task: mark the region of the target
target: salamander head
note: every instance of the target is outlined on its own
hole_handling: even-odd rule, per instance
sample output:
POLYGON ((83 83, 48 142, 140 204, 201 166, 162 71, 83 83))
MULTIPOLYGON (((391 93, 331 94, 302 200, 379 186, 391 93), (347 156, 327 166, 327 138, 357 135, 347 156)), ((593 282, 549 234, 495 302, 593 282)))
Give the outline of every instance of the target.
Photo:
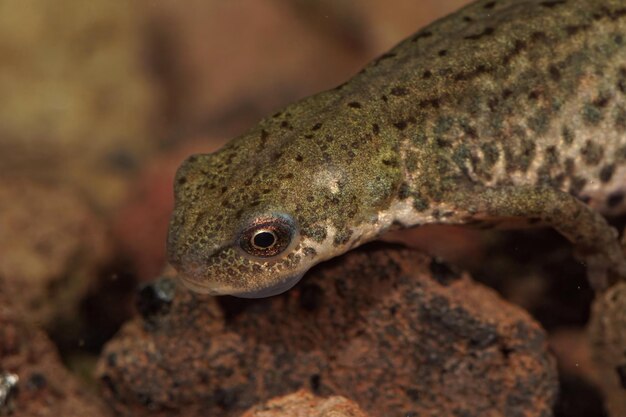
POLYGON ((312 113, 316 118, 312 120, 307 109, 314 103, 306 101, 289 107, 291 118, 268 118, 247 133, 232 141, 216 153, 191 156, 179 169, 175 181, 175 205, 168 236, 168 258, 188 287, 198 292, 220 295, 225 294, 247 297, 266 297, 288 290, 316 263, 339 255, 375 234, 377 213, 386 207, 400 183, 400 172, 393 146, 380 135, 373 134, 371 125, 351 119, 359 115, 352 106, 342 106, 347 115, 336 110, 320 119, 317 111, 312 113))

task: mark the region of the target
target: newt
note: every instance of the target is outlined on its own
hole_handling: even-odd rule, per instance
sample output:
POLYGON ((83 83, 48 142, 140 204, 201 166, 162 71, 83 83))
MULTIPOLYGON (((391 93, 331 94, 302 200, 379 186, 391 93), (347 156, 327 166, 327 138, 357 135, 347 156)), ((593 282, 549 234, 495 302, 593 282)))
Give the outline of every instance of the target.
POLYGON ((552 227, 566 237, 587 266, 593 285, 599 289, 626 277, 626 262, 615 231, 602 216, 622 213, 626 207, 626 0, 480 0, 426 27, 374 61, 346 83, 297 102, 268 117, 215 153, 191 155, 180 167, 175 178, 175 202, 167 242, 169 260, 189 288, 202 293, 264 298, 288 290, 314 265, 381 236, 388 230, 431 224, 479 225, 516 224, 552 227))

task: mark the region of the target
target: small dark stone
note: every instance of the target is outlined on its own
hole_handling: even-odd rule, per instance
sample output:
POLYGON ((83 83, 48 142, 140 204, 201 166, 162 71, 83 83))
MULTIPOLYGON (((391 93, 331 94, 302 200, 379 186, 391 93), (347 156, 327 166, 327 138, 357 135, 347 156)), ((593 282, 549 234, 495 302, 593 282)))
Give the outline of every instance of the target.
POLYGON ((138 298, 136 304, 137 309, 143 318, 147 320, 159 315, 167 314, 172 304, 175 292, 175 283, 169 279, 162 279, 146 285, 141 288, 138 293, 138 298))
POLYGON ((434 279, 438 281, 442 286, 447 286, 451 283, 461 278, 460 272, 454 270, 450 265, 436 258, 433 258, 430 263, 429 268, 431 273, 434 279))

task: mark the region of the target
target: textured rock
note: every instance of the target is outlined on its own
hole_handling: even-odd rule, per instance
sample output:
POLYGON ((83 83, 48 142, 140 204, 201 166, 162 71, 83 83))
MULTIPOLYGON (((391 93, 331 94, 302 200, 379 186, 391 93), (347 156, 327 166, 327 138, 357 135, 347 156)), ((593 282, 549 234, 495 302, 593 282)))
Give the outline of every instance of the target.
POLYGON ((21 312, 26 322, 35 323, 49 330, 54 326, 65 326, 69 323, 75 323, 79 304, 96 280, 100 268, 111 258, 111 245, 102 221, 78 194, 65 187, 44 185, 26 181, 0 182, 0 278, 3 282, 1 290, 21 312))
POLYGON ((25 322, 22 314, 10 303, 6 293, 2 292, 5 283, 0 278, 0 415, 10 415, 16 417, 42 417, 52 416, 75 417, 100 417, 111 416, 110 411, 105 407, 103 402, 64 369, 53 345, 42 332, 33 328, 31 324, 25 322))
POLYGON ((324 399, 315 396, 306 390, 301 390, 295 393, 291 394, 284 397, 273 399, 264 404, 256 406, 244 413, 241 417, 367 417, 356 404, 343 397, 337 396, 324 399))
POLYGON ((213 413, 232 417, 256 403, 306 387, 321 396, 341 395, 353 400, 367 412, 376 416, 394 415, 445 416, 474 415, 503 416, 549 416, 557 391, 554 362, 547 352, 544 332, 525 312, 501 300, 494 292, 472 282, 469 278, 414 251, 386 246, 367 246, 313 270, 298 287, 282 296, 254 301, 199 296, 179 287, 171 300, 174 288, 160 283, 160 290, 146 291, 151 301, 142 318, 129 323, 105 348, 98 367, 106 398, 121 415, 171 416, 181 413, 194 417, 213 413))
POLYGON ((614 286, 607 292, 599 295, 594 304, 593 314, 589 329, 592 346, 592 354, 599 369, 600 377, 599 381, 604 390, 608 408, 611 416, 616 417, 626 416, 626 283, 622 282, 614 286))

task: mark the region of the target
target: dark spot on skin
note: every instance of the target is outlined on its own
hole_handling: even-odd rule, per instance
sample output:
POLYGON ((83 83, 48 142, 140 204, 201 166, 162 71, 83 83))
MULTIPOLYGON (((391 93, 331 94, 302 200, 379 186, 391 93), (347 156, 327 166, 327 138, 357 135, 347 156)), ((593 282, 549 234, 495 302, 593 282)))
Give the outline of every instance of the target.
POLYGON ((277 118, 281 116, 282 114, 282 112, 278 112, 274 114, 273 115, 272 117, 274 118, 277 118))
POLYGON ((565 27, 565 30, 568 36, 573 36, 581 32, 590 28, 591 26, 587 24, 583 24, 579 25, 569 25, 565 27))
POLYGON ((624 194, 620 191, 618 191, 611 193, 607 198, 607 205, 609 208, 613 208, 618 206, 623 202, 624 198, 624 194))
POLYGON ((615 164, 608 164, 610 165, 605 165, 601 170, 599 174, 600 181, 604 183, 606 183, 610 181, 614 173, 615 168, 615 164))
POLYGON ((559 5, 567 4, 565 0, 554 0, 552 1, 545 1, 540 3, 541 6, 548 8, 553 8, 559 5))
POLYGON ((583 160, 587 165, 592 166, 599 164, 602 160, 604 153, 603 147, 596 143, 590 140, 587 140, 584 147, 581 150, 581 155, 583 160))
POLYGON ((414 198, 413 207, 416 211, 421 212, 422 212, 428 209, 429 207, 428 201, 424 199, 419 196, 413 196, 414 198))
POLYGON ((585 178, 574 176, 571 180, 570 188, 569 189, 569 193, 575 196, 578 196, 587 183, 587 181, 585 178))
POLYGON ((296 160, 294 161, 301 162, 303 161, 303 156, 299 154, 294 158, 296 160))
POLYGON ((382 95, 381 98, 385 103, 386 101, 387 103, 388 99, 386 95, 382 95))
POLYGON ((316 124, 312 126, 311 130, 314 131, 318 130, 322 127, 322 123, 316 123, 316 124))
POLYGON ((469 16, 463 16, 463 19, 462 20, 467 23, 473 22, 475 20, 469 16))
POLYGON ((550 65, 549 67, 549 71, 550 77, 553 81, 558 82, 561 80, 561 73, 559 69, 554 65, 550 65))
POLYGON ((407 122, 405 121, 399 121, 395 123, 394 124, 394 125, 397 129, 401 131, 407 128, 407 122))
POLYGON ((360 103, 358 102, 351 102, 347 104, 349 105, 348 106, 352 108, 357 108, 357 109, 362 107, 360 103))
POLYGON ((488 72, 487 68, 486 66, 481 64, 477 66, 474 70, 467 72, 463 72, 459 73, 454 76, 454 80, 459 81, 464 81, 469 80, 475 78, 480 75, 485 73, 488 72))
POLYGON ((404 200, 410 196, 410 188, 408 184, 404 182, 400 185, 400 187, 398 193, 398 197, 400 200, 404 200))
POLYGON ((562 130, 562 134, 563 140, 565 144, 570 145, 572 144, 575 138, 574 132, 566 126, 563 126, 562 130))
POLYGON ((536 31, 531 34, 531 39, 534 41, 544 41, 548 40, 548 37, 545 32, 540 31, 536 31))
POLYGON ((263 148, 265 147, 269 134, 264 128, 261 132, 260 139, 260 147, 263 148))
POLYGON ((183 176, 178 179, 178 184, 181 185, 185 184, 187 182, 187 178, 183 176))
POLYGON ((314 136, 310 134, 307 134, 303 136, 307 139, 312 139, 314 136))
POLYGON ((626 109, 620 106, 615 109, 615 126, 616 130, 622 132, 626 131, 626 109))
POLYGON ((324 292, 320 286, 316 284, 304 284, 300 286, 300 292, 299 303, 301 308, 307 311, 314 311, 319 308, 323 301, 324 292))
POLYGON ((288 129, 290 128, 290 124, 286 121, 282 121, 280 125, 280 127, 284 129, 288 129))
POLYGON ((220 191, 221 191, 221 194, 223 194, 227 191, 227 187, 225 186, 223 186, 220 191))
POLYGON ((617 87, 620 92, 624 94, 626 94, 626 68, 624 67, 619 68, 617 87))
POLYGON ((528 95, 529 100, 536 100, 539 98, 540 94, 541 93, 537 90, 532 90, 528 95))
POLYGON ((491 27, 487 27, 481 32, 477 34, 473 35, 466 36, 464 39, 471 40, 477 40, 483 38, 483 37, 492 35, 495 31, 495 29, 491 27))
POLYGON ((391 89, 390 93, 395 96, 405 96, 408 94, 408 90, 406 88, 402 87, 393 87, 395 88, 391 89))
POLYGON ((335 246, 338 246, 346 244, 349 240, 353 233, 353 231, 351 230, 341 230, 335 235, 334 240, 334 242, 333 242, 335 246))
POLYGON ((377 135, 380 133, 380 128, 378 124, 374 123, 372 126, 372 132, 377 135))
POLYGON ((411 41, 412 42, 416 42, 420 39, 427 38, 432 36, 432 34, 430 31, 426 31, 426 32, 419 33, 412 38, 411 41))
POLYGON ((422 75, 422 76, 423 79, 427 79, 431 78, 432 74, 433 73, 429 70, 425 70, 422 75))
POLYGON ((488 9, 493 9, 496 4, 496 1, 492 1, 487 3, 482 7, 485 9, 490 10, 488 9))
POLYGON ((502 99, 506 100, 507 99, 512 96, 513 92, 509 89, 504 89, 502 92, 502 99))
POLYGON ((441 57, 446 56, 448 52, 447 50, 443 49, 438 51, 438 55, 441 57))
POLYGON ((514 42, 514 46, 511 51, 506 54, 503 58, 503 64, 506 65, 516 56, 526 49, 527 45, 526 41, 521 40, 517 40, 514 42))

